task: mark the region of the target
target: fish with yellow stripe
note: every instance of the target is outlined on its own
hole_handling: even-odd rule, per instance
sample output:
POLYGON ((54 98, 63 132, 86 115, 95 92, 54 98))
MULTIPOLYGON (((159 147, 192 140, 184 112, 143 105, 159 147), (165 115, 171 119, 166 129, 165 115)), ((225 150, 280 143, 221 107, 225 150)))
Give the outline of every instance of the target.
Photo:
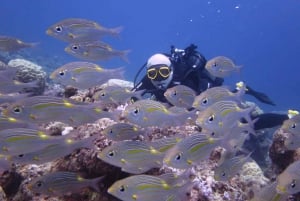
POLYGON ((108 192, 114 196, 124 201, 151 201, 155 200, 166 201, 179 201, 188 200, 187 192, 189 193, 193 185, 193 183, 187 180, 185 180, 180 177, 171 179, 171 183, 164 175, 160 176, 144 175, 134 175, 121 180, 116 181, 113 185, 109 187, 108 192))
POLYGON ((63 41, 73 43, 71 42, 89 41, 93 41, 101 39, 104 36, 116 36, 118 37, 123 28, 122 26, 117 27, 113 28, 107 28, 103 26, 102 26, 96 22, 91 20, 80 18, 67 18, 55 23, 55 24, 51 25, 46 31, 47 34, 53 37, 63 41))
POLYGON ((208 132, 212 133, 216 136, 222 136, 225 132, 229 130, 238 122, 246 120, 247 123, 252 127, 253 127, 253 121, 251 118, 251 112, 254 111, 255 105, 245 108, 241 108, 237 102, 233 101, 218 101, 203 111, 199 112, 196 120, 195 123, 203 129, 208 132))
POLYGON ((74 125, 80 125, 82 124, 96 121, 98 119, 105 117, 109 118, 113 118, 113 114, 103 110, 96 104, 91 104, 79 102, 74 101, 69 99, 56 97, 46 96, 34 96, 32 97, 27 97, 10 104, 6 109, 2 111, 2 115, 6 117, 13 118, 23 121, 33 123, 47 123, 53 121, 60 121, 67 124, 74 125))
POLYGON ((89 62, 77 61, 79 62, 70 62, 60 67, 55 70, 50 74, 50 78, 55 82, 65 86, 69 85, 81 89, 87 89, 94 86, 101 85, 107 82, 108 80, 113 78, 118 79, 123 79, 124 69, 122 68, 107 69, 100 66, 96 64, 89 62))
POLYGON ((164 126, 179 126, 185 124, 188 118, 193 118, 195 117, 195 113, 193 111, 189 112, 188 111, 184 112, 181 111, 177 113, 170 110, 164 105, 161 103, 157 101, 147 99, 145 100, 139 100, 130 105, 128 105, 125 109, 123 113, 125 120, 131 123, 138 125, 142 127, 159 126, 163 127, 164 126))
POLYGON ((55 196, 62 196, 67 194, 68 193, 77 193, 81 191, 85 188, 90 187, 98 192, 100 192, 99 183, 103 180, 104 176, 91 179, 87 179, 83 177, 78 173, 74 172, 58 171, 60 172, 53 172, 37 178, 29 182, 28 187, 33 193, 38 193, 46 195, 55 196))
POLYGON ((213 138, 208 135, 201 133, 195 133, 183 139, 167 151, 163 160, 164 163, 168 166, 180 169, 183 169, 190 168, 196 165, 201 161, 208 159, 212 150, 217 146, 220 144, 220 138, 213 138))

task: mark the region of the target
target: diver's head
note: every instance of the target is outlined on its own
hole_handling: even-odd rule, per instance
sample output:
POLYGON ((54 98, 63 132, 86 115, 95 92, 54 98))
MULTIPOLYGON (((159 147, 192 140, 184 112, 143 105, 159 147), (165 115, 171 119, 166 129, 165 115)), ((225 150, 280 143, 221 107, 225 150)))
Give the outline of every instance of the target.
POLYGON ((162 54, 155 54, 149 58, 147 62, 147 76, 151 81, 153 85, 157 88, 162 89, 166 89, 170 83, 173 77, 173 68, 170 59, 166 56, 162 54))

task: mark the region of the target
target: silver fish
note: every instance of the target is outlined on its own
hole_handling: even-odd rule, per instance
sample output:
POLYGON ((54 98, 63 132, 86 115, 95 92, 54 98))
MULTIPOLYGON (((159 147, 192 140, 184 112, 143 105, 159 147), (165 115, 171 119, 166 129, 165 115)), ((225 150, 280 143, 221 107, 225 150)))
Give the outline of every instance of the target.
POLYGON ((164 94, 164 95, 169 102, 173 105, 179 107, 187 108, 187 109, 191 108, 193 103, 196 96, 196 94, 194 90, 184 85, 176 85, 176 86, 169 88, 168 88, 164 94))
POLYGON ((193 166, 197 164, 198 162, 202 160, 206 160, 210 155, 211 151, 219 144, 220 139, 213 138, 208 136, 208 135, 200 133, 195 133, 185 138, 179 142, 174 146, 167 151, 163 160, 165 164, 172 167, 181 169, 185 169, 193 166))
POLYGON ((278 184, 276 188, 278 193, 283 194, 295 194, 299 192, 300 192, 300 174, 299 169, 300 165, 300 161, 298 160, 289 165, 277 178, 278 182, 278 184))
POLYGON ((77 58, 85 60, 93 61, 108 60, 114 57, 118 57, 125 61, 125 62, 129 62, 127 56, 130 51, 131 50, 126 50, 122 51, 113 49, 111 46, 105 43, 98 41, 90 41, 92 42, 87 42, 73 43, 69 44, 65 49, 66 52, 71 55, 77 58))
POLYGON ((103 132, 108 139, 116 141, 131 140, 141 135, 144 135, 144 131, 143 131, 139 128, 136 126, 126 123, 118 123, 111 126, 106 127, 103 132))
POLYGON ((143 173, 153 168, 160 168, 162 165, 163 154, 152 147, 145 142, 139 141, 121 141, 115 143, 98 153, 98 158, 114 166, 121 167, 123 171, 135 174, 143 173))
POLYGON ((236 101, 239 102, 241 101, 241 97, 245 92, 245 90, 240 90, 236 93, 231 92, 228 87, 224 86, 220 86, 222 87, 216 87, 210 88, 201 93, 200 95, 196 96, 192 105, 195 108, 200 111, 202 111, 209 107, 211 105, 219 101, 228 100, 236 101))
POLYGON ((31 181, 28 185, 29 189, 33 192, 36 193, 40 193, 46 195, 57 196, 61 196, 71 192, 73 193, 80 192, 83 188, 90 187, 99 192, 100 192, 99 186, 99 182, 103 180, 104 177, 99 177, 92 179, 87 179, 83 178, 80 174, 73 172, 52 172, 54 173, 49 173, 41 177, 39 177, 31 181))
POLYGON ((105 117, 109 118, 113 118, 114 115, 112 113, 104 111, 96 104, 90 104, 78 102, 71 100, 63 98, 47 96, 35 96, 31 97, 27 97, 19 100, 14 103, 10 104, 6 109, 2 111, 3 116, 27 122, 34 123, 46 123, 52 121, 60 121, 72 125, 80 125, 82 124, 96 121, 98 119, 105 117))
POLYGON ((186 193, 190 191, 193 184, 189 182, 185 182, 181 183, 179 180, 176 184, 171 184, 162 177, 157 176, 145 175, 134 175, 121 180, 117 181, 108 189, 108 193, 109 193, 118 198, 124 201, 133 201, 131 200, 148 201, 158 200, 165 201, 178 201, 187 200, 186 193))
POLYGON ((120 33, 123 29, 123 27, 121 26, 113 28, 107 28, 100 25, 98 23, 91 20, 84 19, 80 18, 69 18, 60 21, 52 25, 47 29, 46 33, 51 36, 66 42, 72 43, 74 42, 91 41, 95 41, 100 39, 104 36, 114 36, 118 37, 120 33))
POLYGON ((224 132, 228 131, 230 129, 234 126, 237 121, 238 123, 241 119, 245 119, 249 125, 253 127, 253 121, 250 116, 255 107, 254 105, 244 109, 239 106, 237 102, 233 101, 219 101, 210 106, 206 109, 203 111, 199 112, 198 117, 196 120, 196 124, 206 131, 212 133, 216 136, 222 136, 224 132))
POLYGON ((207 61, 206 65, 205 66, 206 70, 208 70, 210 74, 216 77, 221 77, 223 78, 228 76, 233 72, 240 72, 240 70, 241 66, 237 66, 230 58, 223 56, 217 56, 207 61))
MULTIPOLYGON (((241 170, 243 165, 250 159, 250 154, 251 156, 252 152, 247 155, 240 155, 232 157, 223 156, 220 158, 225 157, 226 159, 227 160, 222 160, 222 163, 219 163, 217 168, 214 171, 214 176, 215 180, 222 181, 226 181, 234 176, 241 170)), ((231 156, 230 154, 229 156, 231 156)))
POLYGON ((50 78, 55 82, 66 86, 70 85, 77 88, 82 89, 87 89, 94 86, 105 84, 108 80, 113 78, 118 79, 123 79, 124 69, 122 68, 107 69, 103 68, 96 64, 89 62, 70 62, 60 67, 51 73, 50 78))
POLYGON ((24 48, 29 48, 33 47, 37 45, 37 43, 27 43, 20 40, 20 39, 8 36, 0 36, 0 49, 1 51, 10 52, 14 52, 20 50, 24 48))
POLYGON ((193 112, 178 113, 174 113, 170 111, 161 103, 157 101, 149 100, 150 99, 146 100, 139 100, 130 105, 128 105, 125 109, 123 113, 124 118, 129 122, 138 125, 142 127, 159 126, 163 127, 164 126, 172 126, 183 125, 189 117, 194 118, 195 113, 193 112))
POLYGON ((131 91, 130 89, 124 87, 116 86, 107 86, 94 94, 93 97, 96 101, 100 101, 101 103, 108 104, 114 103, 115 104, 124 104, 130 102, 132 98, 141 99, 142 99, 141 94, 142 94, 144 90, 135 91, 131 91))
POLYGON ((79 148, 93 148, 93 141, 96 139, 95 136, 91 136, 93 137, 86 138, 78 141, 75 141, 71 139, 62 140, 61 142, 56 142, 48 144, 44 147, 38 150, 26 152, 22 154, 14 155, 10 155, 8 156, 8 160, 14 162, 14 163, 27 164, 40 164, 54 160, 67 155, 71 153, 75 150, 79 148))

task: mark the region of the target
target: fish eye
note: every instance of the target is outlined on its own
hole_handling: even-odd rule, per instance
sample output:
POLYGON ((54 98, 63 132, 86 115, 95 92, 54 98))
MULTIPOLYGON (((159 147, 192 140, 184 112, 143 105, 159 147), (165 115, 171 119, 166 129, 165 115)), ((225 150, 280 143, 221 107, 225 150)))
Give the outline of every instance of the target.
POLYGON ((113 157, 115 154, 115 152, 113 151, 109 151, 107 155, 110 157, 113 157))
POLYGON ((62 32, 62 27, 60 26, 56 26, 55 29, 57 32, 62 32))
POLYGON ((205 97, 202 101, 202 105, 206 105, 208 103, 208 99, 206 98, 205 97))
POLYGON ((217 65, 217 63, 215 61, 213 64, 213 67, 216 67, 217 65))
POLYGON ((79 46, 77 45, 73 45, 72 48, 74 50, 78 50, 79 48, 79 46))
POLYGON ((134 115, 137 115, 139 112, 139 108, 135 108, 133 111, 134 115))
POLYGON ((13 108, 13 112, 17 114, 21 113, 22 111, 21 107, 18 106, 13 108))
POLYGON ((20 158, 24 157, 24 154, 19 154, 18 157, 20 158))
POLYGON ((181 159, 182 153, 180 153, 175 156, 175 160, 178 161, 181 159))
POLYGON ((123 185, 121 185, 119 189, 120 192, 125 192, 125 186, 123 185))
POLYGON ((100 96, 104 97, 105 95, 105 93, 101 93, 100 96))
POLYGON ((64 76, 65 74, 65 72, 64 71, 60 71, 59 74, 60 76, 64 76))
POLYGON ((172 95, 175 96, 177 95, 177 91, 175 90, 172 95))
POLYGON ((216 116, 212 115, 208 118, 208 122, 211 123, 212 123, 215 117, 216 116))
POLYGON ((226 173, 224 172, 222 172, 221 176, 224 177, 226 176, 226 173))
POLYGON ((296 181, 294 179, 290 185, 291 188, 295 188, 296 186, 296 181))
POLYGON ((296 127, 296 123, 293 123, 291 126, 292 129, 295 129, 296 127))
POLYGON ((36 187, 40 187, 39 188, 43 186, 43 182, 41 181, 37 181, 36 183, 36 187))

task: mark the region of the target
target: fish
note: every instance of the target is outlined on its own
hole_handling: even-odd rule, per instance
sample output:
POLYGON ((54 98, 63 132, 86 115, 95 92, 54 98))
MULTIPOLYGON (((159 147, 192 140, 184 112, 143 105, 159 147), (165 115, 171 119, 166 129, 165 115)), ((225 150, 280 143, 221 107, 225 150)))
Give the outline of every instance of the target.
POLYGON ((134 174, 140 174, 145 172, 153 168, 160 168, 162 165, 162 161, 164 154, 160 152, 143 141, 119 141, 105 148, 97 154, 97 157, 105 162, 118 167, 121 167, 122 171, 134 174))
POLYGON ((61 66, 55 70, 50 74, 50 79, 54 82, 66 86, 70 85, 77 88, 82 89, 87 89, 94 86, 105 84, 108 80, 113 78, 118 79, 124 79, 124 70, 121 66, 120 68, 108 69, 102 67, 96 64, 89 62, 85 62, 79 61, 81 62, 70 62, 61 66))
POLYGON ((111 46, 103 42, 99 41, 92 41, 88 42, 72 43, 65 48, 65 52, 75 57, 83 60, 94 61, 104 61, 112 59, 114 57, 118 57, 122 59, 124 61, 128 63, 129 61, 127 57, 128 53, 132 50, 124 50, 122 51, 113 49, 111 46))
POLYGON ((199 112, 196 120, 195 123, 207 132, 211 132, 214 136, 222 136, 223 134, 234 126, 236 122, 238 122, 242 120, 246 120, 247 123, 252 127, 253 127, 254 120, 251 119, 251 113, 254 109, 256 105, 253 105, 247 108, 241 108, 236 101, 218 101, 203 111, 199 112))
POLYGON ((237 121, 233 127, 224 133, 224 137, 221 141, 221 146, 226 149, 227 152, 232 153, 232 155, 235 155, 237 152, 241 150, 244 143, 249 137, 251 133, 252 134, 255 135, 256 133, 254 129, 247 123, 244 123, 237 121))
POLYGON ((295 194, 299 192, 300 192, 300 173, 299 171, 300 163, 299 159, 291 164, 280 174, 277 177, 278 185, 277 183, 276 189, 277 193, 282 194, 295 194))
POLYGON ((170 183, 164 179, 165 178, 160 176, 144 175, 134 175, 121 180, 116 181, 113 185, 108 188, 108 193, 124 201, 131 201, 135 200, 142 201, 151 201, 155 200, 168 201, 177 201, 188 200, 187 193, 191 190, 192 186, 192 182, 183 182, 179 181, 174 184, 170 183))
POLYGON ((195 114, 194 112, 186 112, 174 113, 168 110, 165 105, 157 101, 146 99, 142 99, 144 100, 139 100, 127 106, 126 107, 123 113, 126 122, 127 121, 133 124, 138 125, 142 127, 159 126, 163 127, 164 126, 172 126, 183 125, 189 117, 190 118, 194 118, 195 114))
POLYGON ((33 124, 26 121, 23 121, 12 117, 8 117, 6 116, 0 115, 0 131, 3 130, 13 128, 33 128, 37 127, 37 126, 33 124))
POLYGON ((0 51, 9 52, 15 52, 20 50, 24 48, 30 48, 34 47, 39 43, 30 43, 24 42, 21 40, 20 39, 9 36, 2 36, 4 35, 0 36, 0 51))
POLYGON ((99 183, 103 180, 104 176, 99 177, 91 179, 86 179, 82 177, 79 173, 74 172, 58 171, 59 172, 55 172, 49 173, 40 177, 36 178, 29 182, 28 187, 33 193, 37 193, 52 196, 62 196, 67 194, 68 193, 76 193, 82 191, 83 188, 90 187, 98 192, 100 192, 99 183))
POLYGON ((255 194, 254 198, 251 199, 251 201, 287 201, 288 197, 288 195, 283 195, 276 192, 277 181, 275 181, 270 184, 268 184, 262 188, 256 189, 254 189, 255 194))
POLYGON ((283 144, 284 142, 284 146, 288 149, 286 150, 295 150, 299 148, 300 146, 300 136, 298 135, 293 134, 291 133, 287 133, 287 137, 285 138, 283 144))
POLYGON ((251 151, 248 155, 240 155, 232 157, 230 153, 229 157, 225 156, 221 156, 221 158, 225 157, 226 158, 221 160, 222 162, 218 164, 218 165, 214 170, 214 176, 215 180, 220 181, 227 181, 234 176, 241 170, 243 165, 249 160, 252 153, 251 151))
POLYGON ((86 123, 93 122, 101 118, 117 118, 114 114, 103 110, 96 104, 92 103, 91 104, 72 101, 74 100, 64 98, 47 96, 35 96, 31 97, 27 97, 10 104, 7 108, 2 111, 3 116, 31 123, 47 123, 53 121, 59 121, 67 124, 74 125, 80 125, 86 123))
POLYGON ((103 132, 108 139, 115 141, 131 140, 138 137, 142 135, 142 137, 146 133, 139 128, 137 126, 126 123, 116 123, 116 124, 106 127, 103 131, 103 132))
POLYGON ((221 86, 219 87, 215 87, 209 88, 197 96, 195 98, 193 104, 192 102, 192 107, 198 109, 196 110, 202 111, 209 107, 211 105, 219 101, 230 100, 238 102, 241 102, 241 97, 245 94, 245 90, 239 90, 238 92, 234 93, 229 90, 229 87, 225 86, 221 86))
POLYGON ((48 135, 44 132, 40 130, 31 129, 27 128, 14 128, 10 129, 0 130, 0 154, 16 154, 23 153, 27 151, 31 151, 35 150, 40 149, 45 141, 50 141, 51 136, 48 135))
POLYGON ((192 89, 191 88, 184 85, 176 85, 176 86, 169 88, 165 91, 164 95, 168 101, 169 102, 174 106, 186 108, 188 109, 191 108, 193 103, 196 96, 196 92, 192 89))
POLYGON ((28 164, 40 164, 52 161, 61 157, 63 157, 71 153, 75 150, 81 148, 93 148, 94 145, 93 142, 96 138, 96 136, 94 136, 79 140, 77 141, 70 139, 63 140, 59 142, 55 142, 47 144, 43 147, 40 149, 32 151, 25 152, 21 154, 13 155, 8 155, 8 160, 14 163, 18 163, 23 165, 28 164))
POLYGON ((184 169, 189 168, 199 163, 200 161, 208 159, 212 150, 219 144, 220 138, 213 138, 206 134, 200 133, 195 133, 183 139, 167 151, 163 160, 164 164, 168 166, 180 169, 184 169))
POLYGON ((46 30, 46 34, 53 37, 63 41, 71 43, 75 42, 92 41, 100 40, 102 37, 106 36, 110 36, 119 37, 120 32, 123 30, 123 27, 121 26, 113 28, 107 28, 100 25, 96 22, 91 20, 79 18, 69 18, 59 21, 52 25, 46 30))
POLYGON ((106 86, 106 87, 98 91, 93 95, 93 99, 102 103, 107 104, 113 103, 116 104, 124 104, 129 102, 134 98, 138 100, 142 99, 142 94, 144 91, 145 90, 133 91, 132 91, 128 88, 123 87, 119 86, 106 86))
POLYGON ((23 92, 25 88, 26 89, 37 88, 39 87, 40 80, 36 80, 29 82, 26 83, 15 80, 7 81, 2 80, 2 82, 0 82, 0 93, 9 94, 7 93, 12 93, 23 92))
POLYGON ((232 72, 240 72, 241 66, 237 66, 230 58, 223 56, 217 56, 207 61, 205 68, 210 74, 216 77, 220 77, 223 78, 228 76, 232 74, 232 72))

